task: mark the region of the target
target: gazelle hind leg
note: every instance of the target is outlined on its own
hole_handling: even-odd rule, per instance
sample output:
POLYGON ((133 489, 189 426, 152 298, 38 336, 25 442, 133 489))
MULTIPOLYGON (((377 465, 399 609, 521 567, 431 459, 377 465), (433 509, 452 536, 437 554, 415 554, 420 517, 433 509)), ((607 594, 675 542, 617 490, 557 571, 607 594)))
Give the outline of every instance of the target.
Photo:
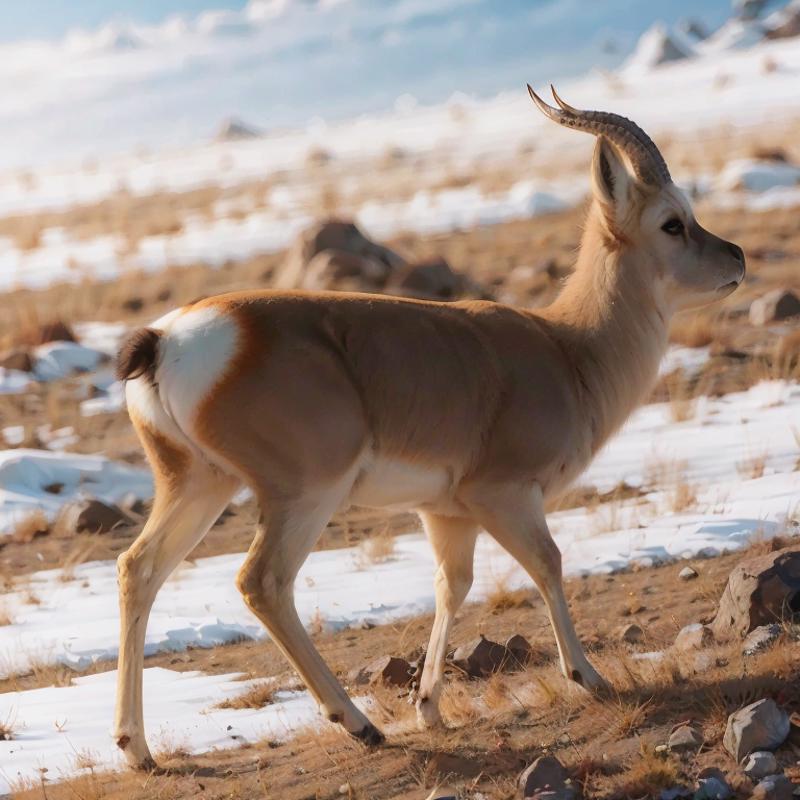
POLYGON ((237 578, 237 585, 249 607, 264 624, 272 638, 299 674, 318 703, 323 714, 331 721, 341 723, 349 733, 369 744, 379 744, 383 739, 382 734, 354 704, 315 648, 297 613, 294 597, 294 582, 297 574, 330 518, 349 491, 352 484, 352 478, 322 492, 312 492, 292 500, 261 497, 262 515, 255 538, 237 578))
POLYGON ((539 485, 510 485, 473 488, 468 503, 478 520, 501 546, 519 562, 537 584, 545 602, 558 647, 561 667, 564 675, 589 690, 604 690, 608 685, 587 659, 574 627, 563 590, 561 554, 550 533, 546 523, 542 493, 539 485))
POLYGON ((154 763, 145 739, 143 713, 142 680, 144 644, 148 617, 157 593, 170 573, 203 537, 233 496, 239 484, 236 480, 221 474, 204 463, 187 461, 185 471, 168 482, 157 483, 153 510, 142 532, 127 551, 120 555, 118 562, 120 617, 120 640, 114 737, 131 767, 152 768, 154 763))
POLYGON ((474 551, 478 528, 472 519, 448 517, 426 513, 420 513, 428 537, 431 543, 438 566, 435 576, 435 616, 417 696, 417 714, 419 727, 429 727, 441 723, 439 704, 449 635, 455 615, 466 597, 472 584, 474 551))

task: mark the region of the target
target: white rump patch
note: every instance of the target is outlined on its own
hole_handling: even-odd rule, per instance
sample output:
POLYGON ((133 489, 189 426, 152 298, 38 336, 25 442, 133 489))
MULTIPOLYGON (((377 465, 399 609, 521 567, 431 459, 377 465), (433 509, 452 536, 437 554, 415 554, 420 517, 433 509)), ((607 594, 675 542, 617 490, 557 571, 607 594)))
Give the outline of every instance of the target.
POLYGON ((225 374, 232 360, 239 350, 240 330, 234 319, 215 307, 206 307, 195 310, 191 310, 167 320, 166 332, 160 344, 159 363, 156 375, 161 402, 183 431, 190 436, 198 409, 209 393, 225 374))

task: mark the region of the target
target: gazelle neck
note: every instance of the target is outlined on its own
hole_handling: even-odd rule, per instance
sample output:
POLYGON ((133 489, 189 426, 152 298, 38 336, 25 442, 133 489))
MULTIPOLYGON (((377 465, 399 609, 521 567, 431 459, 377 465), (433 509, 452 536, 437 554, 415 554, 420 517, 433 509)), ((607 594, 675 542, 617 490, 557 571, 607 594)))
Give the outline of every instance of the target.
POLYGON ((599 217, 599 210, 594 206, 589 215, 576 267, 556 301, 543 314, 555 325, 555 329, 574 366, 581 389, 580 411, 583 419, 592 426, 592 448, 595 452, 621 424, 652 388, 658 373, 658 368, 667 346, 669 312, 665 301, 659 296, 647 269, 635 262, 635 253, 609 244, 599 217))

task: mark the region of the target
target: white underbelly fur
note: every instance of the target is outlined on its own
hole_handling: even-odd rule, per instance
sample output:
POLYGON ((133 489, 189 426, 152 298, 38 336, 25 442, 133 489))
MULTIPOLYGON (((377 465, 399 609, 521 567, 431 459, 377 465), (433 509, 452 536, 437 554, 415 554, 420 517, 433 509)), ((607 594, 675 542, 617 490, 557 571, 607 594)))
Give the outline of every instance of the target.
POLYGON ((379 457, 365 465, 348 498, 349 504, 371 507, 403 509, 416 508, 423 505, 435 505, 447 499, 452 489, 452 473, 445 468, 420 466, 399 460, 379 457))

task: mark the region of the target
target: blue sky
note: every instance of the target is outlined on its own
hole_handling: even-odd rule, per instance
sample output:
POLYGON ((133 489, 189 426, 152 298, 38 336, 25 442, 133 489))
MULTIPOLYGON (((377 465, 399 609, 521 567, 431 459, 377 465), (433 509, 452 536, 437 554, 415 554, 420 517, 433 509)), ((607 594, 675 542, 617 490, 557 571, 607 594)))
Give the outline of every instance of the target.
POLYGON ((58 38, 71 28, 96 28, 111 19, 121 19, 147 23, 157 23, 173 12, 193 15, 204 10, 219 8, 240 9, 246 4, 246 0, 233 1, 229 0, 24 0, 15 3, 10 0, 0 5, 0 39, 4 41, 33 38, 58 38))

